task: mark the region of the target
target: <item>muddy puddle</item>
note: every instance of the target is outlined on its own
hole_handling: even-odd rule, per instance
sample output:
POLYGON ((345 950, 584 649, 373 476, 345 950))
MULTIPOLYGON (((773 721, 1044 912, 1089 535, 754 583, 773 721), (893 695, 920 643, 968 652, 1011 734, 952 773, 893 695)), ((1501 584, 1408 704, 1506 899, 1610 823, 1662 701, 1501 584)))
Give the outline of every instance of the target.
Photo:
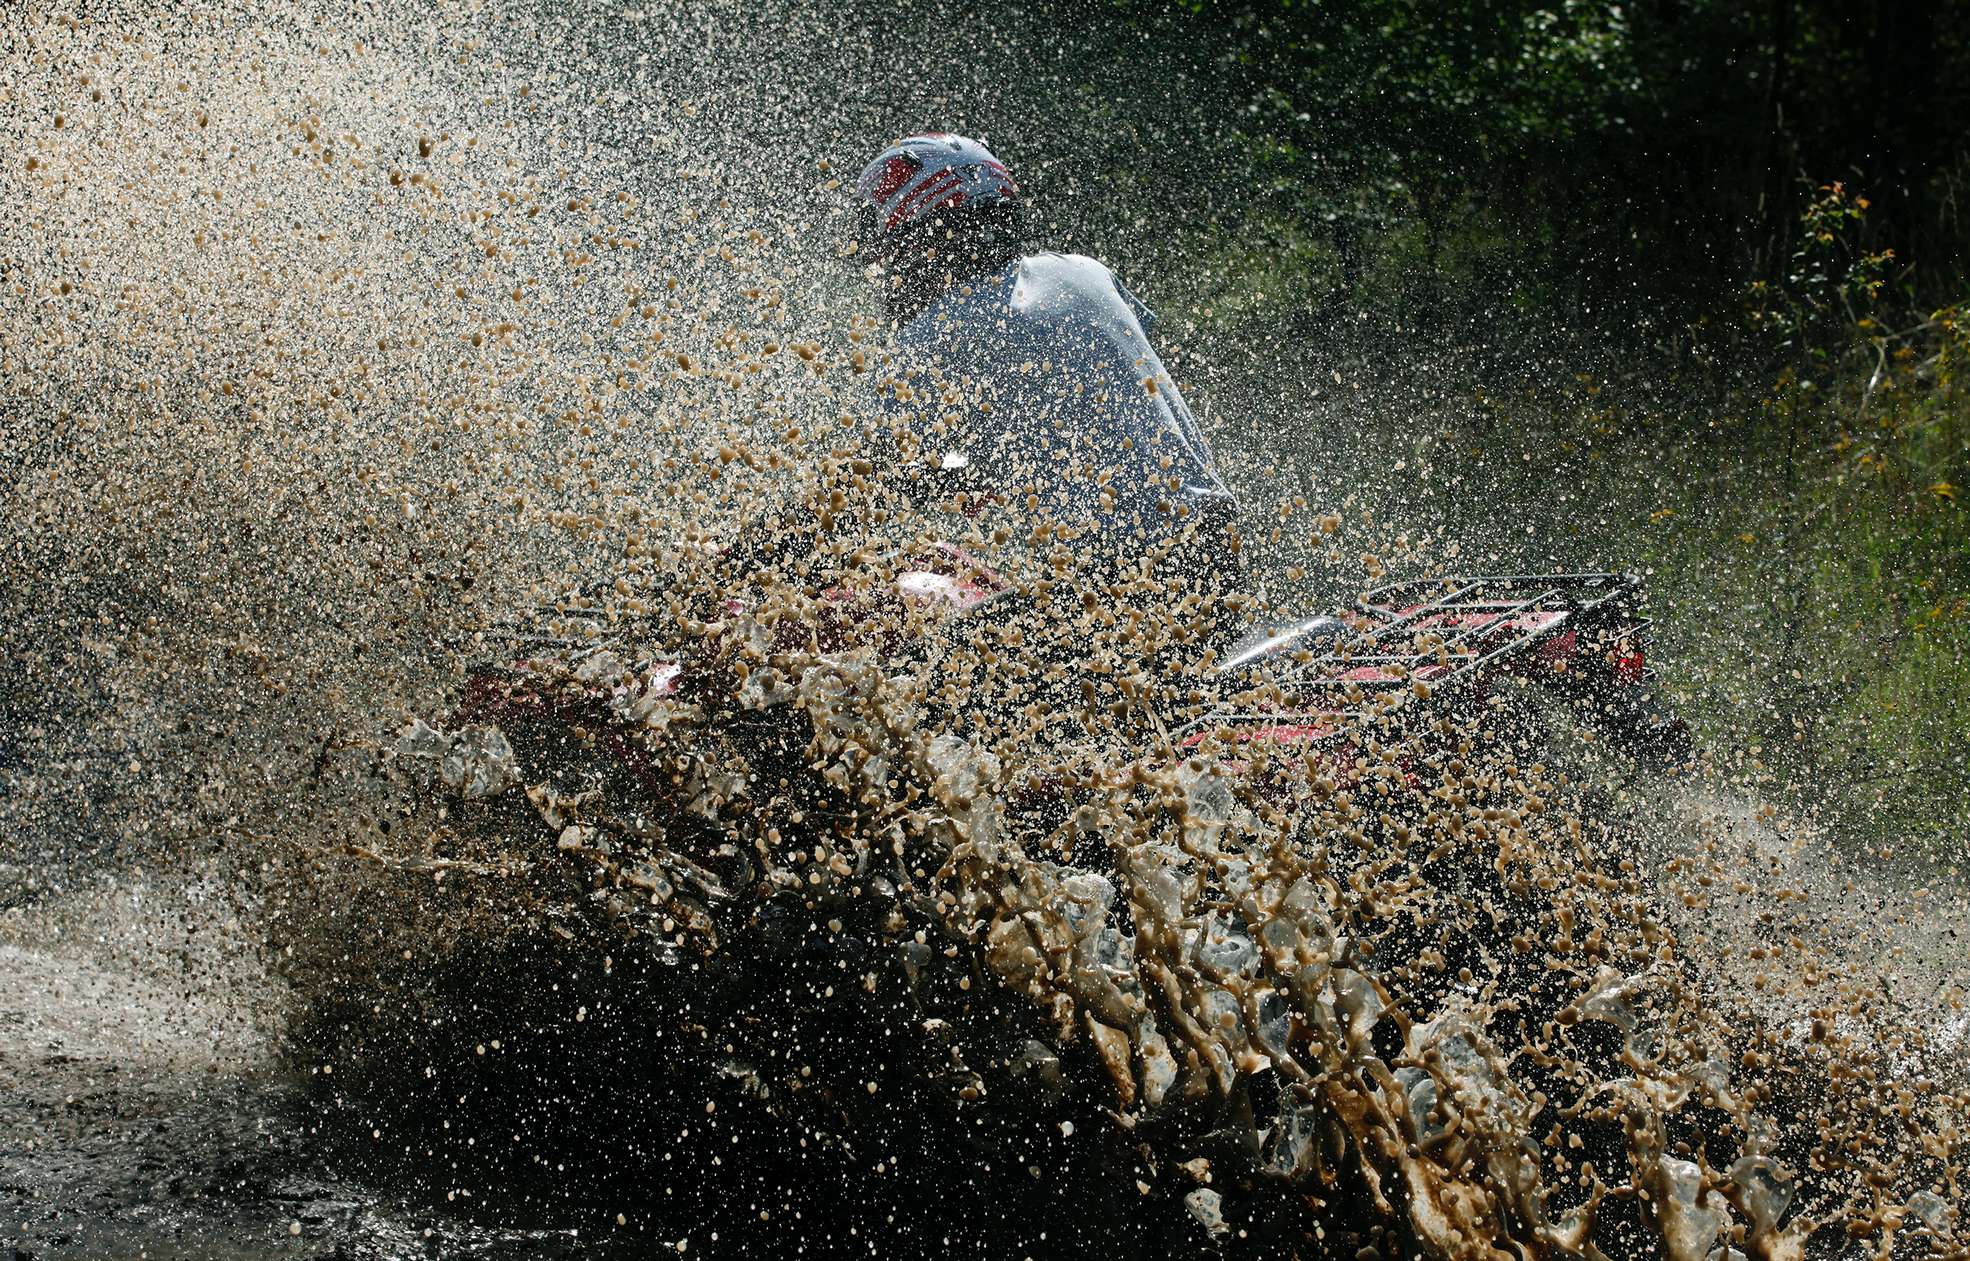
POLYGON ((0 1255, 21 1258, 369 1258, 448 1256, 499 1258, 646 1255, 648 1242, 593 1237, 601 1226, 573 1219, 479 1224, 431 1191, 352 1174, 337 1153, 350 1136, 323 1137, 323 1114, 307 1078, 279 1055, 252 964, 208 945, 186 949, 182 897, 147 886, 51 898, 59 905, 13 912, 0 927, 0 1199, 0 1255), (170 919, 145 917, 144 902, 180 903, 170 919))

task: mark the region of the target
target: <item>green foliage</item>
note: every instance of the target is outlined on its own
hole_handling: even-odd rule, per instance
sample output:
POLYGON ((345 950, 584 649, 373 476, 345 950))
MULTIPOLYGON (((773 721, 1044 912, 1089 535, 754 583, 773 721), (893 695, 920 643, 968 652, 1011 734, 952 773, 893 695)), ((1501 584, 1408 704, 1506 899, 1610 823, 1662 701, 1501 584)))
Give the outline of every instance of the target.
MULTIPOLYGON (((1873 205, 1835 184, 1803 196, 1792 250, 1779 276, 1750 285, 1739 360, 1753 371, 1716 389, 1647 360, 1621 373, 1549 341, 1520 360, 1480 367, 1461 378, 1418 355, 1412 338, 1386 344, 1334 376, 1336 418, 1293 478, 1327 504, 1342 499, 1444 542, 1428 559, 1480 567, 1631 567, 1648 570, 1659 620, 1655 664, 1723 768, 1761 794, 1792 792, 1850 842, 1877 845, 1914 838, 1922 854, 1960 863, 1970 828, 1970 310, 1922 307, 1913 275, 1881 238, 1873 205)), ((1222 252, 1197 261, 1219 316, 1294 297, 1292 276, 1334 266, 1279 222, 1266 240, 1229 241, 1222 252)), ((1401 269, 1421 267, 1425 253, 1409 232, 1385 233, 1364 286, 1392 286, 1401 269)), ((1300 386, 1285 405, 1292 422, 1312 424, 1328 405, 1300 386)), ((1360 575, 1341 562, 1327 575, 1344 593, 1360 575)), ((1269 455, 1283 447, 1276 427, 1254 440, 1269 455)), ((1306 378, 1323 393, 1329 373, 1306 378)))
POLYGON ((1735 337, 1732 309, 1746 282, 1786 283, 1814 229, 1784 212, 1807 171, 1852 172, 1844 187, 1873 198, 1889 232, 1922 259, 1930 297, 1953 293, 1963 278, 1958 189, 1970 165, 1962 131, 1946 121, 1970 105, 1969 3, 1953 0, 1934 6, 1895 0, 1651 0, 1622 5, 1571 0, 1368 0, 1229 5, 1200 0, 1185 7, 1235 126, 1218 136, 1229 184, 1189 226, 1208 240, 1282 234, 1281 223, 1326 234, 1335 265, 1307 271, 1308 287, 1450 320, 1519 306, 1651 339, 1699 325, 1735 337), (1372 285, 1374 260, 1399 236, 1420 243, 1421 255, 1394 289, 1372 285))
POLYGON ((1865 441, 1844 437, 1797 452, 1791 476, 1770 456, 1795 430, 1840 431, 1858 407, 1867 385, 1855 379, 1823 392, 1782 385, 1779 400, 1738 421, 1740 432, 1732 449, 1701 448, 1671 463, 1662 507, 1645 533, 1643 550, 1669 606, 1665 633, 1674 676, 1710 747, 1743 756, 1754 775, 1800 788, 1854 839, 1918 836, 1938 850, 1960 850, 1970 819, 1970 516, 1954 497, 1964 471, 1970 408, 1961 394, 1909 364, 1879 398, 1865 441))
POLYGON ((1821 795, 1850 837, 1921 837, 1934 853, 1955 853, 1970 828, 1970 519, 1956 488, 1970 480, 1970 395, 1961 376, 1970 338, 1959 306, 1920 315, 1889 283, 1893 252, 1867 246, 1869 203, 1834 184, 1820 189, 1801 215, 1800 243, 1783 285, 1754 284, 1753 321, 1792 355, 1754 409, 1734 424, 1744 436, 1725 462, 1705 449, 1717 480, 1710 484, 1693 469, 1666 484, 1683 488, 1655 519, 1676 522, 1648 551, 1676 588, 1714 586, 1763 593, 1723 618, 1682 620, 1685 660, 1698 663, 1690 690, 1718 747, 1759 750, 1765 768, 1821 795))
POLYGON ((1281 422, 1298 426, 1313 490, 1461 547, 1460 563, 1653 567, 1664 673, 1729 768, 1767 791, 1796 786, 1852 839, 1922 836, 1938 851, 1970 835, 1970 326, 1961 205, 1970 147, 1955 120, 1970 111, 1970 4, 1963 0, 1646 0, 1624 5, 1527 0, 1186 5, 1216 117, 1236 120, 1192 137, 1212 183, 1202 196, 1164 197, 1176 243, 1154 275, 1193 302, 1206 360, 1243 358, 1257 380, 1299 382, 1288 399, 1254 398, 1243 408, 1272 426, 1259 442, 1272 460, 1281 422))
POLYGON ((1749 287, 1748 321, 1752 329, 1770 336, 1776 345, 1822 367, 1831 355, 1867 347, 1879 353, 1886 345, 1874 314, 1896 261, 1893 249, 1873 249, 1866 241, 1868 198, 1852 195, 1842 183, 1820 187, 1800 215, 1799 238, 1781 280, 1754 280, 1749 287))

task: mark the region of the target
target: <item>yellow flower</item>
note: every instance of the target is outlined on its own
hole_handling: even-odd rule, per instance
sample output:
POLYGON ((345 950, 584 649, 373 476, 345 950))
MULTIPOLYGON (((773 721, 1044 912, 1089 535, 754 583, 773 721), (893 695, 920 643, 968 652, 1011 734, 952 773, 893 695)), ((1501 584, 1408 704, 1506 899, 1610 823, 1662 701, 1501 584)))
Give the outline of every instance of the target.
POLYGON ((1954 485, 1946 481, 1939 481, 1930 487, 1931 491, 1938 496, 1947 499, 1954 500, 1957 491, 1954 485))

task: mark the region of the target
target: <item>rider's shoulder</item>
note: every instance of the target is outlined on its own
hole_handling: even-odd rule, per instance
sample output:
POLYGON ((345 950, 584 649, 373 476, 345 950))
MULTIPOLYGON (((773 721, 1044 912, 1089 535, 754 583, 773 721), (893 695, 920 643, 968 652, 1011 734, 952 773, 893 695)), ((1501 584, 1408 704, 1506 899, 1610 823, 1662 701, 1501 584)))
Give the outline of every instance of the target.
POLYGON ((1012 303, 1015 308, 1043 312, 1065 308, 1107 305, 1119 301, 1119 289, 1112 273, 1102 262, 1084 255, 1049 252, 1038 252, 1024 257, 1015 265, 1012 303))
POLYGON ((1113 285, 1113 274, 1107 266, 1094 258, 1081 254, 1040 251, 1023 256, 1016 265, 1019 277, 1052 281, 1077 287, 1104 287, 1113 285))

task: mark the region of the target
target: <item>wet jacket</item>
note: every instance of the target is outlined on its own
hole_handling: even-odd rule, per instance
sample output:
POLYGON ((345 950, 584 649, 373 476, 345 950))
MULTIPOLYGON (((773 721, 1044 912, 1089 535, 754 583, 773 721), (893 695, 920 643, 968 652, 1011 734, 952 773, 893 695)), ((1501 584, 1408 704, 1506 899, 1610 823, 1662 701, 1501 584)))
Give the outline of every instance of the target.
POLYGON ((1041 253, 1015 261, 1000 272, 958 284, 897 333, 899 374, 887 384, 892 407, 930 457, 961 450, 986 488, 1001 496, 1008 516, 1027 528, 1045 520, 1119 552, 1137 551, 1146 540, 1176 537, 1187 520, 1229 521, 1235 501, 1216 472, 1208 442, 1144 332, 1154 318, 1101 263, 1085 256, 1041 253))

